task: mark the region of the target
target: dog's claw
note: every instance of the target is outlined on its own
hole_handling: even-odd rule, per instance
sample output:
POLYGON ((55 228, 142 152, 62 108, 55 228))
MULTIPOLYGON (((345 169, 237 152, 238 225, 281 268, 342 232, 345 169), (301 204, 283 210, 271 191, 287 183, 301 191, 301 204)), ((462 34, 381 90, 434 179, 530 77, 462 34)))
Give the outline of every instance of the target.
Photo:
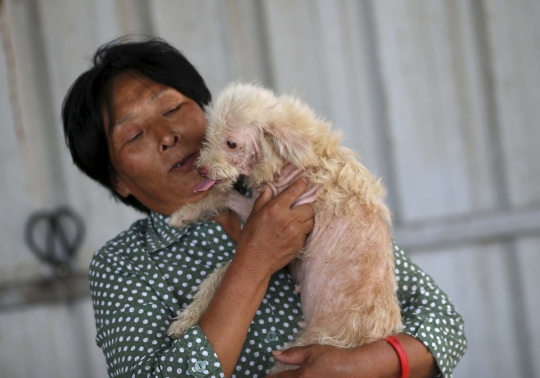
POLYGON ((174 321, 169 328, 167 332, 169 336, 176 339, 181 337, 185 332, 186 330, 190 328, 191 324, 190 324, 189 320, 185 319, 186 318, 182 318, 174 321))

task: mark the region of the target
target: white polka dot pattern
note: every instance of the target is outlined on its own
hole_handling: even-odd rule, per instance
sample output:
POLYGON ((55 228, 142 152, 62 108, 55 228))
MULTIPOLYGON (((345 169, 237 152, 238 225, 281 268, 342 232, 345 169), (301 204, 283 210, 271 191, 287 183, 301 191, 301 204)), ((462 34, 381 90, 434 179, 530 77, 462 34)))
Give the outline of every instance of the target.
POLYGON ((430 276, 424 272, 407 257, 402 249, 394 243, 395 271, 398 288, 398 293, 404 321, 404 333, 410 334, 423 342, 433 355, 435 359, 443 377, 452 377, 452 373, 457 363, 464 355, 467 345, 464 329, 464 323, 462 318, 457 312, 445 293, 440 290, 430 276))
MULTIPOLYGON (((95 254, 90 267, 90 285, 97 330, 96 342, 104 352, 110 377, 172 377, 183 376, 206 377, 224 377, 219 360, 200 327, 196 325, 189 329, 183 337, 177 340, 170 339, 166 333, 172 318, 190 303, 192 292, 210 272, 233 257, 235 245, 216 222, 200 222, 180 231, 169 227, 166 217, 153 213, 147 219, 136 222, 127 230, 109 242, 95 254)), ((399 285, 398 292, 402 306, 406 332, 423 341, 434 355, 445 377, 450 377, 454 367, 461 357, 466 345, 462 320, 444 294, 436 286, 432 280, 406 258, 403 252, 396 245, 396 273, 399 285)), ((276 273, 271 279, 265 296, 252 322, 236 367, 232 377, 265 377, 274 361, 271 355, 272 349, 279 349, 295 336, 301 316, 300 298, 286 269, 276 273)))

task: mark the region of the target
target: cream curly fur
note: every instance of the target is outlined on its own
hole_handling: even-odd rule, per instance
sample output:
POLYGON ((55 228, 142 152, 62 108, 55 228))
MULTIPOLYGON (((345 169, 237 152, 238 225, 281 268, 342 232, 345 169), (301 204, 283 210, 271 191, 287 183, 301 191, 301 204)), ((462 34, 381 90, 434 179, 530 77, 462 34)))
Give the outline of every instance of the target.
MULTIPOLYGON (((383 201, 385 190, 363 165, 358 162, 353 151, 340 145, 341 135, 331 130, 330 124, 319 117, 307 106, 292 96, 276 96, 270 91, 254 85, 232 84, 226 88, 213 105, 207 110, 208 120, 207 139, 196 164, 208 169, 208 178, 226 181, 213 187, 207 201, 200 204, 201 214, 208 214, 213 203, 224 205, 217 198, 228 191, 240 174, 247 175, 249 183, 254 187, 277 180, 283 167, 290 163, 304 172, 303 176, 318 187, 317 198, 313 205, 315 209, 315 227, 299 259, 291 267, 291 273, 301 288, 305 328, 290 346, 314 344, 327 344, 342 347, 355 347, 381 339, 402 329, 400 309, 397 300, 391 237, 391 215, 383 201)), ((192 303, 171 326, 168 333, 176 338, 197 321, 206 308, 224 271, 224 267, 202 284, 192 303)), ((190 219, 196 216, 198 204, 194 204, 189 211, 182 208, 178 214, 188 214, 190 219)), ((176 224, 186 224, 177 213, 173 218, 176 224)), ((273 371, 287 369, 285 365, 277 364, 273 371)))

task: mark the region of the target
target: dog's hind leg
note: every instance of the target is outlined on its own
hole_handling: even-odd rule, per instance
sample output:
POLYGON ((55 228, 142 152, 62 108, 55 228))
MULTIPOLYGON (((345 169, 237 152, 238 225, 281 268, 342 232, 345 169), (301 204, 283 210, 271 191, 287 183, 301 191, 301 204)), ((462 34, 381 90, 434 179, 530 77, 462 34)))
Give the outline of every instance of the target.
POLYGON ((168 330, 168 335, 174 338, 178 338, 188 329, 197 323, 202 314, 205 312, 214 294, 217 287, 221 281, 229 265, 229 262, 216 270, 205 279, 200 285, 191 304, 176 317, 168 330))

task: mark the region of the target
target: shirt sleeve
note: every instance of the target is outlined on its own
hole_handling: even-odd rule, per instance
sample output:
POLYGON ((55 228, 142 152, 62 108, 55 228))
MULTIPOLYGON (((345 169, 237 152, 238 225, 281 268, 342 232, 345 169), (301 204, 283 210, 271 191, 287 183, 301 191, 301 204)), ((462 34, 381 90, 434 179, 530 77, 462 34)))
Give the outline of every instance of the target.
POLYGON ((97 330, 96 342, 105 355, 109 377, 161 377, 193 376, 198 378, 209 377, 224 377, 218 357, 198 324, 192 327, 179 339, 175 340, 168 337, 167 330, 171 322, 171 314, 169 309, 152 288, 151 283, 146 280, 121 257, 113 256, 102 250, 95 254, 90 267, 90 287, 97 330))
POLYGON ((400 247, 394 242, 395 270, 398 289, 398 293, 404 325, 404 332, 420 340, 427 347, 434 357, 441 372, 440 376, 447 378, 451 377, 455 366, 463 356, 467 346, 467 342, 464 332, 464 324, 463 319, 447 296, 436 284, 431 277, 424 272, 408 258, 400 247))

